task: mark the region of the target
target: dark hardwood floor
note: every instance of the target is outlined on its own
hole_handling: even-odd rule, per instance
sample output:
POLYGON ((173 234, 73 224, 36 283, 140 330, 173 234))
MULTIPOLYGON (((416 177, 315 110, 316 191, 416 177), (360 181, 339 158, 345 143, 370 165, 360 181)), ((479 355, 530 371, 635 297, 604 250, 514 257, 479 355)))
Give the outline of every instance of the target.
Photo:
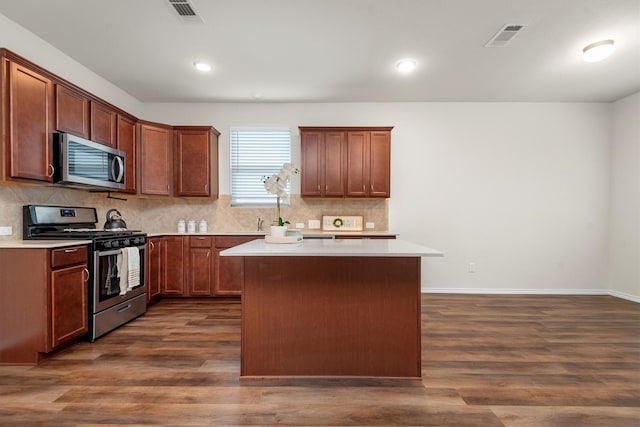
POLYGON ((240 303, 208 299, 164 300, 149 308, 147 314, 91 344, 80 341, 36 367, 0 366, 0 426, 194 425, 199 426, 223 425, 410 426, 640 426, 640 304, 606 296, 520 296, 427 294, 422 296, 422 381, 357 379, 341 380, 316 379, 239 381, 240 335, 240 303))

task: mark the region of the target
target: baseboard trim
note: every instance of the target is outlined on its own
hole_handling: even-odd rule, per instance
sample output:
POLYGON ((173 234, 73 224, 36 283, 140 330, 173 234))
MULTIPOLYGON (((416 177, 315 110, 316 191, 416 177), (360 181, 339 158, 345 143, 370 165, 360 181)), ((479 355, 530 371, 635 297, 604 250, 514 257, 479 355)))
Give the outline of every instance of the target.
POLYGON ((487 289, 465 288, 427 288, 420 291, 425 294, 432 293, 472 294, 475 294, 528 295, 608 295, 635 302, 640 303, 640 297, 616 291, 597 289, 487 289))

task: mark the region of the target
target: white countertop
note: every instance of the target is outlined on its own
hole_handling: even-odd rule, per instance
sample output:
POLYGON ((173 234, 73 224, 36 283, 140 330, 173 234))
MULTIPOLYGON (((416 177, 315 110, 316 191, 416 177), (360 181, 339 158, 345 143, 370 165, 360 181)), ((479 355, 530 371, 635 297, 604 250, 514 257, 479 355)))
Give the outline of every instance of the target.
MULTIPOLYGON (((339 232, 333 231, 309 230, 299 230, 304 237, 313 238, 331 238, 334 236, 360 236, 364 237, 373 236, 397 236, 397 233, 391 233, 387 231, 353 231, 347 232, 343 231, 339 232)), ((244 235, 253 236, 263 236, 267 233, 263 231, 209 231, 205 233, 180 233, 173 231, 171 232, 157 232, 147 233, 148 237, 169 236, 246 236, 244 235)))
POLYGON ((220 256, 353 256, 376 257, 405 257, 428 256, 445 256, 442 252, 424 246, 398 239, 358 239, 354 240, 348 239, 308 239, 299 243, 283 244, 270 244, 261 239, 230 248, 220 252, 220 256))
POLYGON ((0 249, 52 249, 64 247, 83 245, 91 244, 92 240, 9 240, 5 241, 0 241, 0 249))

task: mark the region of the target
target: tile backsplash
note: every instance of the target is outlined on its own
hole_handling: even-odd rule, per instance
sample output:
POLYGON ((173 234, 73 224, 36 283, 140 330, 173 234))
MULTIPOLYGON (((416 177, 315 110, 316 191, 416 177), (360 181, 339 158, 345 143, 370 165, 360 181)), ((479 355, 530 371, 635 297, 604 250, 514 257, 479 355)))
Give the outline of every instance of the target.
MULTIPOLYGON (((0 184, 0 204, 2 208, 0 219, 0 226, 13 226, 13 234, 9 236, 0 236, 0 240, 22 240, 22 206, 26 204, 41 204, 96 207, 98 214, 98 227, 104 223, 107 210, 115 207, 122 213, 129 229, 141 229, 148 233, 176 232, 178 219, 207 220, 209 232, 244 232, 256 230, 259 217, 263 219, 265 229, 275 218, 275 208, 258 208, 230 207, 230 195, 221 195, 217 200, 189 198, 143 198, 135 196, 114 195, 128 199, 124 201, 107 198, 106 193, 93 193, 82 190, 61 187, 0 184)), ((290 221, 292 227, 297 223, 304 223, 306 230, 309 220, 315 219, 320 220, 323 215, 362 215, 365 222, 374 222, 376 231, 388 231, 388 199, 304 199, 297 195, 291 195, 291 207, 283 207, 281 213, 283 218, 290 221)))

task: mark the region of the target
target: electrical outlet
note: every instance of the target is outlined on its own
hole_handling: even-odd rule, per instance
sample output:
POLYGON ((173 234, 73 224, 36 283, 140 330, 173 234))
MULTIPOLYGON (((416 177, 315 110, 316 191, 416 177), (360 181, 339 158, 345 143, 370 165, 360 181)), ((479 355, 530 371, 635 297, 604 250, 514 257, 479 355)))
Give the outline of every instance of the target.
POLYGON ((475 273, 476 271, 476 263, 474 262, 470 262, 468 266, 468 272, 471 273, 475 273))
POLYGON ((308 220, 308 228, 311 229, 320 229, 321 226, 320 221, 321 220, 308 220))
POLYGON ((12 235, 13 233, 13 227, 11 226, 0 226, 0 235, 12 235))
POLYGON ((366 222, 365 224, 365 228, 368 229, 375 229, 375 223, 373 222, 366 222))
POLYGON ((295 224, 296 228, 297 229, 304 229, 304 223, 297 223, 295 224))

